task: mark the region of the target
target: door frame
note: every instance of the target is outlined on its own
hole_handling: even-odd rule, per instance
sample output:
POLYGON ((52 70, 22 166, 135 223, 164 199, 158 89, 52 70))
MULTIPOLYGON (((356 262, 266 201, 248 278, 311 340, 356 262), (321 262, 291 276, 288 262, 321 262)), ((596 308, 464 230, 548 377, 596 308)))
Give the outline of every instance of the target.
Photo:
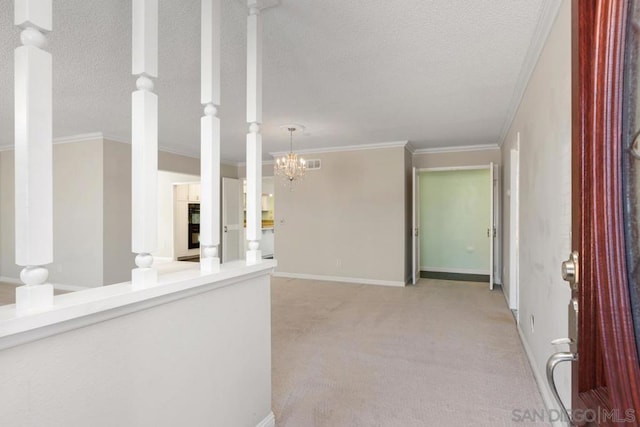
POLYGON ((412 284, 416 285, 420 278, 420 261, 421 257, 420 252, 420 209, 419 172, 418 168, 414 167, 412 169, 412 230, 411 234, 412 244, 412 284))
MULTIPOLYGON (((494 234, 490 241, 490 264, 488 269, 490 278, 490 289, 493 290, 494 286, 494 272, 496 268, 501 268, 501 256, 495 256, 494 248, 495 244, 501 237, 500 221, 496 219, 496 215, 500 218, 500 209, 495 209, 495 199, 502 197, 502 194, 496 194, 494 176, 494 172, 499 166, 497 163, 491 162, 487 164, 483 164, 462 166, 449 166, 441 167, 413 168, 414 175, 414 179, 417 179, 419 184, 419 176, 421 172, 434 172, 464 170, 481 170, 485 169, 489 170, 491 191, 491 194, 489 202, 490 206, 490 216, 489 233, 493 228, 494 234)), ((419 217, 420 213, 421 200, 416 204, 416 197, 420 200, 420 194, 416 194, 413 190, 413 215, 419 217)), ((414 263, 412 266, 413 270, 421 271, 421 259, 417 259, 418 264, 416 267, 416 251, 413 249, 412 259, 414 263)), ((420 246, 421 230, 418 237, 418 244, 420 246)), ((497 180, 500 181, 500 176, 497 176, 497 180)), ((498 186, 498 191, 502 187, 498 186)))
POLYGON ((509 204, 509 227, 510 229, 509 238, 509 308, 519 313, 519 234, 520 230, 519 223, 520 181, 520 155, 519 146, 520 134, 518 131, 516 145, 517 149, 511 149, 510 154, 510 161, 509 204))

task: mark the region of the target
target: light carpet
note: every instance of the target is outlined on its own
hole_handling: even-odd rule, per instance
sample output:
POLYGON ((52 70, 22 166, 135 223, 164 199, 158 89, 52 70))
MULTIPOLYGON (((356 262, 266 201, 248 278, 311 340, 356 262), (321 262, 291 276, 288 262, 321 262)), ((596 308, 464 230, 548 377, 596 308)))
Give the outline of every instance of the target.
POLYGON ((278 278, 272 278, 273 407, 278 427, 360 427, 491 426, 534 425, 517 421, 514 410, 542 410, 544 406, 519 339, 514 321, 500 291, 489 291, 487 284, 422 279, 417 286, 399 288, 278 278))

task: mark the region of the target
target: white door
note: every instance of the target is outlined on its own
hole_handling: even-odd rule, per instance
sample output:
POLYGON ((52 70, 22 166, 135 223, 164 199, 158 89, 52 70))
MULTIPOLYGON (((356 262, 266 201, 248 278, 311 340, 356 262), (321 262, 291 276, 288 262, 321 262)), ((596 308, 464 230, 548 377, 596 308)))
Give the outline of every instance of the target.
POLYGON ((519 246, 519 154, 518 150, 512 149, 510 153, 511 165, 510 173, 509 204, 510 235, 509 250, 509 280, 508 284, 509 294, 509 307, 513 310, 518 310, 519 288, 518 266, 519 246))
POLYGON ((494 163, 491 161, 490 166, 489 180, 490 190, 490 208, 489 223, 487 231, 487 235, 489 242, 489 255, 490 259, 489 264, 490 279, 489 286, 492 291, 494 287, 494 239, 495 233, 494 210, 494 200, 495 196, 494 187, 494 163))
POLYGON ((494 244, 494 260, 493 265, 494 279, 494 283, 501 284, 503 283, 502 278, 502 262, 501 227, 501 207, 502 201, 501 178, 500 165, 494 165, 493 181, 494 195, 493 211, 494 225, 494 232, 493 236, 494 244))
POLYGON ((242 259, 241 250, 243 246, 243 229, 242 188, 241 181, 237 179, 222 177, 222 263, 242 259))
POLYGON ((413 171, 413 183, 412 190, 413 188, 412 207, 413 212, 412 223, 412 268, 413 272, 412 277, 413 284, 416 285, 420 277, 420 235, 419 231, 420 219, 420 203, 419 180, 418 171, 414 166, 413 171))

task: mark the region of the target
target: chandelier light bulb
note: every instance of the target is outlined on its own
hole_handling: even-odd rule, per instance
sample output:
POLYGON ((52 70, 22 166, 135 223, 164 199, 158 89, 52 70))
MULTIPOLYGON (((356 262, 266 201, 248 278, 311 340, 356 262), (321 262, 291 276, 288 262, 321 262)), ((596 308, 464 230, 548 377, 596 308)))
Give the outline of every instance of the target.
POLYGON ((299 158, 293 151, 293 132, 297 129, 294 127, 288 127, 288 131, 290 132, 290 151, 288 154, 277 159, 274 168, 275 175, 285 178, 284 182, 288 184, 292 187, 296 181, 300 180, 304 177, 306 170, 306 162, 303 158, 299 158))

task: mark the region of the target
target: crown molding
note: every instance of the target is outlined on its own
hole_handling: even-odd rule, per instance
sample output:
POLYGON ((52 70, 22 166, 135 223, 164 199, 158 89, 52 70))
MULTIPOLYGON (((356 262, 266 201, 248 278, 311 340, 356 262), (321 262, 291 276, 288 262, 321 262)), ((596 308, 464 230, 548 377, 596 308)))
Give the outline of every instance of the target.
POLYGON ((541 7, 542 11, 539 16, 532 39, 524 59, 520 71, 507 113, 507 115, 498 139, 498 145, 502 146, 519 108, 523 98, 530 79, 536 66, 543 48, 560 9, 561 2, 554 0, 544 0, 541 7))
POLYGON ((494 150, 500 148, 498 144, 485 144, 481 145, 460 146, 444 147, 436 147, 432 148, 418 149, 414 150, 413 154, 433 154, 438 153, 461 152, 479 151, 490 150, 494 150))
POLYGON ((176 150, 176 149, 159 146, 158 150, 167 153, 195 159, 200 159, 199 155, 189 151, 176 150))
MULTIPOLYGON (((54 145, 61 144, 81 142, 86 142, 105 138, 101 132, 93 132, 91 133, 80 134, 62 137, 53 138, 52 142, 54 145)), ((9 144, 0 146, 0 151, 10 151, 14 150, 14 144, 9 144)))
POLYGON ((80 134, 62 137, 54 138, 53 140, 53 144, 62 144, 69 143, 82 142, 94 140, 99 139, 104 139, 104 135, 100 132, 94 132, 90 133, 80 134))
POLYGON ((406 146, 405 144, 405 149, 411 153, 412 155, 416 153, 416 149, 411 142, 407 142, 406 146))
POLYGON ((105 139, 114 142, 116 142, 130 145, 131 143, 131 141, 126 139, 124 139, 114 136, 110 134, 105 134, 103 133, 102 135, 104 140, 105 139))
MULTIPOLYGON (((235 163, 226 163, 232 166, 239 167, 246 167, 246 162, 239 162, 235 163)), ((265 160, 267 161, 263 161, 262 164, 264 166, 273 166, 275 162, 274 160, 265 160)))
MULTIPOLYGON (((100 132, 94 132, 90 133, 87 133, 55 138, 52 141, 54 145, 70 143, 85 142, 93 141, 98 139, 131 145, 130 141, 100 132)), ((159 147, 158 150, 162 152, 197 159, 201 158, 199 156, 191 152, 177 150, 164 147, 159 147)), ((14 149, 14 144, 9 145, 4 145, 0 146, 0 152, 5 151, 10 151, 14 149)), ((238 166, 232 163, 220 162, 222 163, 229 164, 233 166, 238 166)))
MULTIPOLYGON (((198 155, 190 151, 177 150, 173 148, 169 148, 161 146, 159 146, 157 150, 166 153, 173 154, 196 159, 200 159, 199 155, 198 155)), ((107 134, 103 134, 103 138, 110 141, 131 145, 130 141, 107 134)))
MULTIPOLYGON (((410 142, 406 140, 404 141, 395 141, 389 142, 357 145, 317 148, 318 149, 295 150, 296 154, 316 154, 336 152, 356 151, 391 148, 406 147, 410 142)), ((281 152, 270 152, 269 154, 274 157, 286 155, 289 151, 285 151, 281 152)))

